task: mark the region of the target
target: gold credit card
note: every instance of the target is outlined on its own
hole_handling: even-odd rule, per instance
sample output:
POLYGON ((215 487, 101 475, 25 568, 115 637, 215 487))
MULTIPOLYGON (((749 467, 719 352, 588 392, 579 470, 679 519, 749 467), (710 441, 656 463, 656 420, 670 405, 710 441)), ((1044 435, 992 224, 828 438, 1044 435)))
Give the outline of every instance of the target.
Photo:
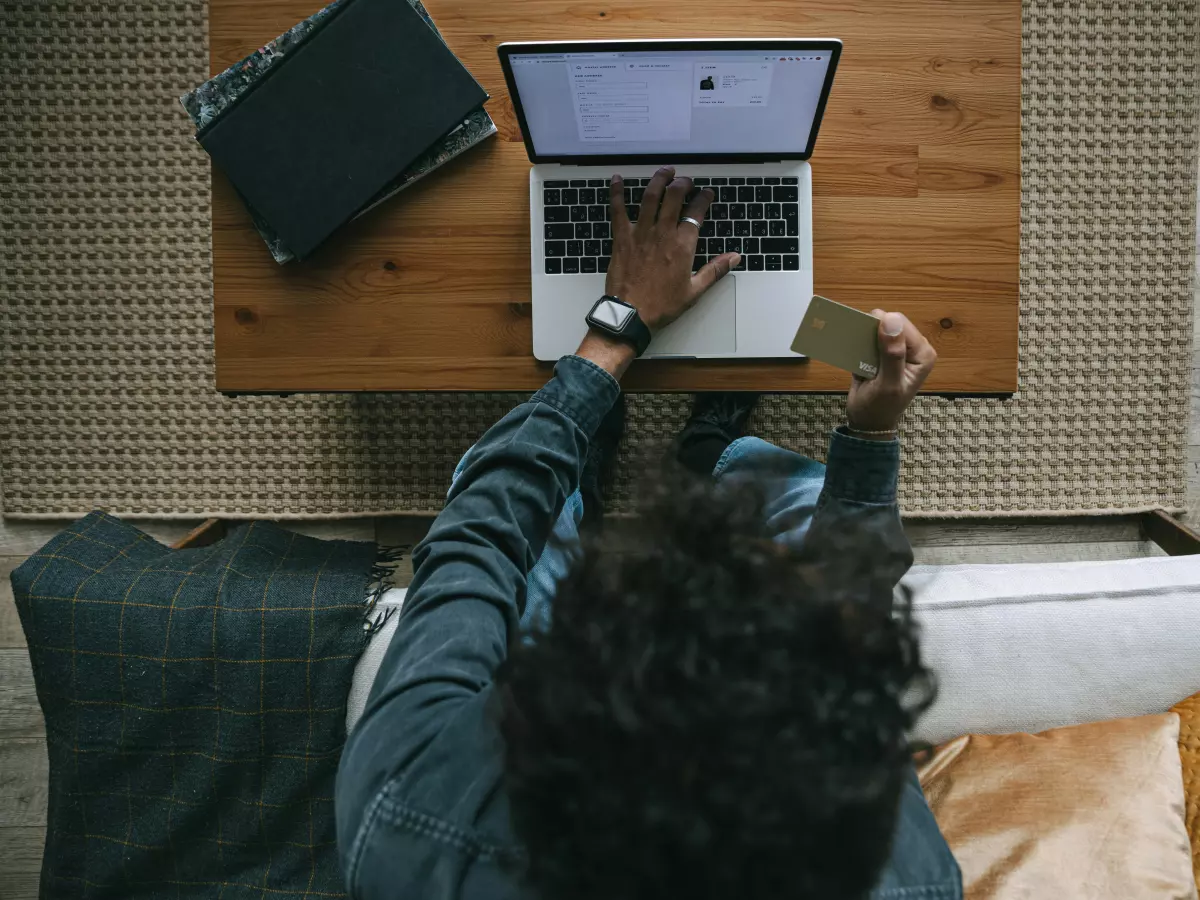
POLYGON ((878 374, 879 356, 877 339, 879 320, 869 314, 820 296, 814 295, 791 345, 792 350, 850 372, 864 379, 872 379, 878 374))

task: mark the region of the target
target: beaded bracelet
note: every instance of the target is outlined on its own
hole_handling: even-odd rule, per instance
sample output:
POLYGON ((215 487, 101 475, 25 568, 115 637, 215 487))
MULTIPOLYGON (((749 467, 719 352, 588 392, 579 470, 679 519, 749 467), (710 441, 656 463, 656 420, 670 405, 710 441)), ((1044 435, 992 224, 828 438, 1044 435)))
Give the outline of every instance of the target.
POLYGON ((860 429, 847 422, 846 425, 847 430, 855 434, 870 436, 876 436, 891 435, 898 436, 898 429, 876 430, 870 430, 860 429))

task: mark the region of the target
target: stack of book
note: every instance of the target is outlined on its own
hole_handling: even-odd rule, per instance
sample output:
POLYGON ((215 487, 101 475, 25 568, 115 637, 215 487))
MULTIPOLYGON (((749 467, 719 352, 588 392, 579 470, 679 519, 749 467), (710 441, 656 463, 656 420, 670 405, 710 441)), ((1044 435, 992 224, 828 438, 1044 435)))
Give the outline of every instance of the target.
POLYGON ((497 132, 483 105, 489 96, 448 49, 420 0, 337 0, 180 99, 197 129, 197 139, 244 199, 256 227, 277 263, 306 258, 335 230, 497 132))

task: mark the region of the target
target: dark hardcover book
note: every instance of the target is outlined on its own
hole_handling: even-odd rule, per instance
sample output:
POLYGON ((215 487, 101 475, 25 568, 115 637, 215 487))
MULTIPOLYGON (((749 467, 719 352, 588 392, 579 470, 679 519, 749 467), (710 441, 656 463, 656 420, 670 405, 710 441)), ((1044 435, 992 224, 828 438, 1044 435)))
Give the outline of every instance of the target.
MULTIPOLYGON (((183 94, 179 100, 198 132, 205 130, 237 104, 238 100, 309 39, 352 0, 334 1, 199 86, 183 94)), ((356 217, 397 194, 463 153, 497 133, 497 128, 484 108, 480 107, 470 113, 462 123, 429 148, 358 211, 356 217)), ((296 257, 253 207, 246 204, 254 225, 275 261, 283 265, 296 257)), ((414 8, 434 34, 444 41, 429 13, 420 0, 405 0, 414 8)))
POLYGON ((197 137, 250 205, 297 257, 302 259, 488 98, 486 94, 410 4, 393 0, 351 0, 197 137))

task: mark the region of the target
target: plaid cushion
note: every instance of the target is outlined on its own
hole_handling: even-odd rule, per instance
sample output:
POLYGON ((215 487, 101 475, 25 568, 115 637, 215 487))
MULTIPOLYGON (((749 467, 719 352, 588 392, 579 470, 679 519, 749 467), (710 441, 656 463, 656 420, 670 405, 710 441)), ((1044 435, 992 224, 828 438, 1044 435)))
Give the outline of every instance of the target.
POLYGON ((46 724, 50 769, 49 815, 41 897, 307 898, 344 896, 335 847, 334 780, 345 735, 346 701, 355 663, 365 644, 364 612, 375 552, 373 544, 314 540, 265 523, 242 524, 215 546, 173 551, 111 516, 94 512, 57 536, 11 575, 46 724))

